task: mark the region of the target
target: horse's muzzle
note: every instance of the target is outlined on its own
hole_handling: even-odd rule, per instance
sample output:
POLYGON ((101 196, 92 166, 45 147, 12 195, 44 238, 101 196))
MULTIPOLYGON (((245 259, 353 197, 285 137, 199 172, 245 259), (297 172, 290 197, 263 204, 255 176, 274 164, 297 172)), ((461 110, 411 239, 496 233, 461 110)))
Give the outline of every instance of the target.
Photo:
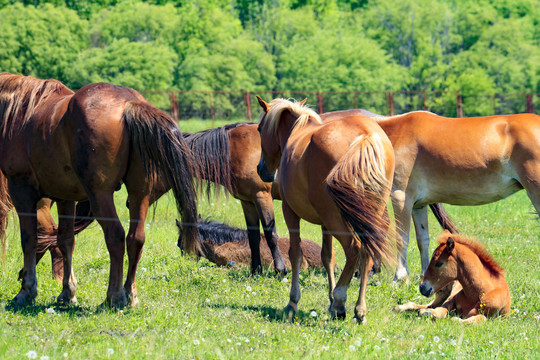
POLYGON ((419 289, 421 294, 429 298, 430 297, 433 295, 434 291, 434 290, 430 283, 426 281, 421 283, 419 289))
POLYGON ((275 173, 271 173, 268 168, 263 158, 261 157, 259 164, 257 166, 257 172, 261 179, 265 182, 273 182, 275 178, 275 173))

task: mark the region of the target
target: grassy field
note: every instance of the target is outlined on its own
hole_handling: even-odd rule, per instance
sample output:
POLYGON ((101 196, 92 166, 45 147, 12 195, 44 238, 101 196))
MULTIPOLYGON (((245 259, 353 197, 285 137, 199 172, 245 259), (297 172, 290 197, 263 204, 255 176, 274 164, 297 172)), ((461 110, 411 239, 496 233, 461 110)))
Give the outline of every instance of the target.
MULTIPOLYGON (((8 305, 21 286, 15 279, 22 264, 17 221, 12 219, 8 232, 9 244, 5 260, 0 262, 0 358, 5 359, 109 359, 135 358, 162 359, 268 359, 399 358, 504 358, 529 359, 540 358, 540 256, 539 225, 532 212, 533 208, 523 191, 505 200, 490 205, 474 207, 446 207, 463 233, 475 237, 482 242, 506 270, 512 297, 512 315, 506 319, 496 319, 474 326, 464 326, 447 319, 439 321, 391 312, 393 306, 407 301, 428 302, 418 292, 420 266, 418 250, 413 240, 408 249, 409 262, 412 274, 410 285, 392 286, 393 269, 387 269, 372 279, 367 294, 368 312, 366 325, 359 326, 351 321, 353 305, 358 293, 358 282, 353 279, 348 296, 348 318, 344 321, 329 320, 326 276, 323 271, 301 272, 302 297, 297 318, 292 323, 282 320, 281 311, 288 301, 290 275, 284 278, 278 277, 268 268, 262 276, 251 277, 248 269, 220 268, 206 261, 182 257, 176 245, 175 208, 171 195, 163 197, 149 218, 145 246, 138 273, 140 306, 117 311, 96 311, 97 306, 104 300, 108 281, 109 259, 101 228, 95 223, 77 237, 74 265, 78 281, 78 306, 59 309, 54 300, 62 287, 51 278, 49 254, 38 266, 38 296, 34 305, 15 312, 8 305)), ((238 226, 245 226, 240 203, 231 197, 199 201, 200 214, 238 226)), ((302 236, 320 242, 319 227, 302 222, 302 236)), ((124 205, 125 195, 123 190, 116 194, 120 217, 127 226, 128 213, 124 205)), ((279 201, 275 205, 279 235, 287 235, 279 201)), ((198 131, 205 125, 199 122, 188 121, 181 124, 183 130, 198 131)), ((336 241, 334 245, 338 264, 344 264, 343 252, 336 241)), ((442 231, 431 216, 431 234, 434 238, 442 231)), ((431 249, 437 245, 433 239, 431 249)))

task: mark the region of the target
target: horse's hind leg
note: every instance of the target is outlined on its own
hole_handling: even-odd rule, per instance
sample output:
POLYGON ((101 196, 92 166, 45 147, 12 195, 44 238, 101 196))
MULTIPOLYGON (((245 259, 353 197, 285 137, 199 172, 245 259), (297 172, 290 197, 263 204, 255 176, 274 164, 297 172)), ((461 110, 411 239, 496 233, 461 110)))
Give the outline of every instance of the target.
POLYGON ((136 274, 138 263, 140 259, 145 241, 145 229, 144 227, 149 205, 149 196, 137 197, 129 195, 130 226, 126 240, 128 257, 128 270, 124 288, 130 305, 135 307, 138 303, 136 280, 136 274))
POLYGON ((371 257, 367 252, 362 249, 360 253, 360 262, 359 267, 360 279, 360 283, 359 294, 355 308, 355 317, 359 324, 363 324, 366 322, 365 317, 367 313, 366 296, 366 292, 367 284, 369 276, 369 272, 373 265, 373 261, 371 257))
POLYGON ((60 303, 65 304, 76 303, 77 301, 75 295, 77 283, 73 274, 72 259, 74 244, 74 237, 75 205, 75 201, 62 201, 57 203, 59 218, 59 224, 57 238, 57 242, 63 258, 63 290, 56 300, 60 303))
POLYGON ((259 219, 255 205, 252 203, 242 200, 241 202, 246 222, 249 242, 251 253, 251 270, 252 274, 262 273, 262 268, 260 250, 260 238, 259 223, 259 219))
POLYGON ((292 269, 292 274, 290 296, 289 304, 285 307, 285 315, 288 316, 289 320, 295 315, 298 309, 298 303, 301 296, 299 282, 299 273, 303 255, 300 244, 301 240, 300 235, 300 219, 296 213, 291 209, 285 200, 282 203, 283 214, 289 231, 290 241, 289 256, 292 269))
POLYGON ((409 279, 409 272, 407 260, 407 251, 409 240, 410 225, 412 213, 412 206, 408 205, 405 191, 395 190, 391 194, 391 199, 396 221, 396 232, 398 236, 397 241, 400 251, 398 258, 396 271, 394 279, 396 281, 404 282, 408 283, 409 279))
POLYGON ((335 287, 335 275, 334 277, 335 260, 333 254, 333 237, 326 228, 322 225, 322 239, 321 260, 324 267, 327 272, 329 287, 329 295, 330 305, 333 301, 333 291, 335 287))
POLYGON ((279 237, 276 230, 273 203, 271 195, 269 192, 260 192, 255 199, 255 206, 262 225, 266 240, 274 261, 274 267, 277 272, 284 275, 288 272, 284 263, 278 243, 279 237))
POLYGON ((110 257, 110 274, 106 300, 103 306, 124 307, 127 303, 126 295, 122 285, 123 269, 123 260, 125 249, 125 232, 119 219, 114 205, 113 192, 105 192, 89 193, 89 197, 92 211, 103 230, 110 257))

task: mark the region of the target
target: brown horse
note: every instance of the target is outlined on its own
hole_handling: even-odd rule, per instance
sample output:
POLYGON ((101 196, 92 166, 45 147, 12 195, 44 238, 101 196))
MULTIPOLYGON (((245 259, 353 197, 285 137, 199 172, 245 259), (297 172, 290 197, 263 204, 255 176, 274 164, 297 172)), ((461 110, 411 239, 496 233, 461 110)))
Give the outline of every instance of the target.
POLYGON ((184 137, 194 155, 193 157, 196 164, 196 178, 207 180, 207 195, 210 196, 210 182, 223 186, 232 196, 241 201, 247 227, 251 254, 251 265, 252 273, 262 272, 260 248, 260 223, 263 229, 268 246, 272 255, 275 271, 285 274, 287 271, 277 242, 279 238, 276 230, 273 206, 272 189, 272 182, 263 182, 257 174, 257 168, 261 155, 260 137, 257 131, 257 123, 238 123, 194 133, 184 133, 184 137))
MULTIPOLYGON (((251 253, 249 241, 249 231, 233 227, 223 223, 206 219, 199 219, 197 226, 198 235, 201 242, 201 252, 203 256, 212 262, 220 266, 231 265, 248 266, 251 262, 251 253)), ((307 239, 303 239, 301 244, 303 256, 301 265, 301 269, 322 267, 321 256, 321 247, 316 243, 307 239)), ((263 264, 268 267, 272 266, 274 260, 267 244, 264 234, 260 234, 260 252, 263 264)), ((290 242, 289 238, 279 237, 278 242, 279 249, 283 255, 283 260, 287 269, 291 270, 291 263, 288 257, 288 253, 290 246, 290 242)), ((181 223, 177 221, 177 225, 181 234, 183 228, 181 223)))
POLYGON ((461 286, 455 288, 451 296, 440 307, 432 305, 420 305, 409 303, 395 307, 395 311, 407 311, 418 310, 421 314, 436 318, 443 318, 447 316, 448 312, 453 311, 462 318, 464 323, 475 323, 486 320, 486 316, 491 317, 502 315, 509 315, 511 302, 509 289, 505 279, 504 269, 498 265, 492 256, 488 254, 484 247, 478 243, 462 237, 445 232, 439 239, 440 244, 434 252, 427 270, 420 284, 420 291, 424 296, 429 297, 456 279, 461 286))
POLYGON ((354 310, 357 321, 363 322, 367 311, 365 296, 368 274, 374 260, 386 259, 391 253, 391 245, 385 240, 389 224, 385 205, 389 197, 394 165, 394 153, 390 142, 380 127, 368 117, 353 116, 323 124, 319 116, 301 103, 276 98, 269 104, 258 98, 263 111, 259 125, 263 158, 272 173, 279 167, 278 181, 284 215, 291 239, 289 255, 292 265, 292 280, 289 305, 284 310, 290 318, 297 310, 297 304, 300 298, 299 273, 302 251, 300 244, 300 218, 321 225, 323 233, 322 258, 323 264, 328 273, 331 314, 341 318, 345 317, 346 290, 356 269, 360 263, 360 293, 354 310), (336 287, 334 280, 334 263, 332 259, 332 235, 339 240, 345 252, 346 263, 336 287))
MULTIPOLYGON (((397 280, 408 280, 408 270, 406 253, 409 237, 411 215, 414 221, 418 244, 421 253, 422 273, 426 271, 429 261, 429 239, 426 204, 445 203, 456 205, 480 205, 500 200, 524 188, 538 213, 540 209, 540 117, 533 114, 505 115, 458 119, 441 117, 423 110, 396 116, 375 118, 390 139, 395 150, 396 164, 391 198, 398 229, 399 241, 403 244, 395 276, 397 280)), ((324 120, 329 121, 356 114, 358 110, 348 110, 323 115, 324 120)))
MULTIPOLYGON (((119 307, 137 303, 136 270, 144 242, 144 226, 153 179, 164 176, 173 189, 179 211, 185 222, 194 224, 196 219, 195 195, 192 184, 190 153, 175 122, 166 114, 152 106, 137 91, 125 87, 102 83, 87 85, 75 93, 56 80, 45 80, 3 73, 0 78, 0 169, 7 178, 10 196, 19 216, 24 262, 22 288, 12 302, 16 305, 24 305, 33 302, 37 294, 36 263, 37 221, 37 203, 45 197, 56 200, 59 216, 58 245, 62 253, 64 266, 63 289, 57 300, 62 303, 75 303, 76 283, 71 271, 74 240, 75 201, 89 200, 92 213, 103 229, 111 260, 109 283, 105 304, 119 307), (126 185, 130 206, 130 226, 127 238, 114 206, 113 192, 122 182, 126 185), (122 286, 123 264, 126 242, 129 262, 126 283, 122 286)), ((187 251, 197 252, 196 234, 193 228, 187 227, 184 244, 187 251)))

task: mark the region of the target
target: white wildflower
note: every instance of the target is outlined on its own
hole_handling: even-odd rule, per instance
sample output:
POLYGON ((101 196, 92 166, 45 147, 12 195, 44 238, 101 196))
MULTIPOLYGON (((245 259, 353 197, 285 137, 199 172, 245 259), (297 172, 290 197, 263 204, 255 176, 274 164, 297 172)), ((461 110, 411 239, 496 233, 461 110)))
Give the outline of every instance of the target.
POLYGON ((439 343, 440 342, 440 338, 437 336, 435 336, 434 335, 433 340, 435 343, 439 343))
POLYGON ((114 353, 114 349, 110 348, 107 349, 107 354, 109 355, 113 355, 114 353))
POLYGON ((349 348, 350 351, 355 351, 356 349, 354 345, 350 345, 349 348))
POLYGON ((31 350, 27 352, 26 355, 29 359, 36 359, 37 357, 37 352, 32 350, 31 350))
POLYGON ((200 341, 196 339, 194 341, 193 339, 193 344, 196 345, 200 345, 200 341))
POLYGON ((55 312, 54 308, 48 308, 44 311, 46 311, 46 313, 51 314, 55 314, 55 312))
POLYGON ((317 312, 315 311, 311 311, 310 314, 311 317, 317 317, 317 312))

